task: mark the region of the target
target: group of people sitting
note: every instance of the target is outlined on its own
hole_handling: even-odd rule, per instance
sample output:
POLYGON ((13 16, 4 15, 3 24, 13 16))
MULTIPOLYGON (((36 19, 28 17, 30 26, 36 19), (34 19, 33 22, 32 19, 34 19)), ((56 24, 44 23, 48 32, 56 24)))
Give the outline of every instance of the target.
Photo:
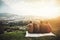
POLYGON ((28 25, 27 24, 27 29, 29 33, 50 33, 51 31, 51 26, 48 22, 47 20, 46 22, 40 21, 39 23, 30 21, 28 25))

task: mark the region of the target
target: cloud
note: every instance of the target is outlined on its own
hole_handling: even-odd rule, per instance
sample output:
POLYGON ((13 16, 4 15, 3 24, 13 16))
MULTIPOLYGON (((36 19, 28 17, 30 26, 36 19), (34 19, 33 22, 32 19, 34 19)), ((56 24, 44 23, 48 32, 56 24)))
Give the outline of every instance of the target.
POLYGON ((9 7, 11 6, 9 6, 2 0, 0 0, 0 13, 9 13, 13 10, 9 7))
MULTIPOLYGON (((59 15, 60 10, 59 12, 60 8, 60 7, 59 7, 55 5, 55 1, 54 0, 48 1, 50 0, 3 0, 3 1, 5 5, 2 9, 6 10, 5 12, 16 13, 14 14, 23 15, 33 15, 37 16, 35 15, 40 16, 44 16, 45 18, 45 16, 48 17, 49 16, 50 17, 54 15, 59 15), (7 6, 6 7, 6 5, 7 5, 7 6), (4 9, 4 8, 5 8, 6 9, 4 9), (8 12, 8 10, 9 10, 9 11, 8 12), (44 14, 45 15, 43 15, 43 14, 44 14)), ((2 11, 3 11, 4 10, 2 10, 2 11)))

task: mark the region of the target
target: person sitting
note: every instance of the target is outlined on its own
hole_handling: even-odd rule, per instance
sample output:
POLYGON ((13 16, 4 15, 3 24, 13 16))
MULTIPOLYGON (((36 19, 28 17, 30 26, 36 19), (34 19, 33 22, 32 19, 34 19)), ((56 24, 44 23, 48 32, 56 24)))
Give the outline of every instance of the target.
POLYGON ((31 20, 27 26, 27 29, 29 33, 33 33, 33 24, 31 20))
POLYGON ((34 22, 36 23, 33 23, 33 33, 39 33, 39 26, 38 22, 34 22))
POLYGON ((28 32, 31 33, 50 33, 51 31, 51 25, 46 21, 47 22, 42 21, 41 20, 39 25, 39 23, 30 21, 28 25, 27 26, 28 32))
POLYGON ((41 22, 40 29, 40 33, 50 33, 51 31, 51 26, 46 20, 45 24, 44 22, 41 22))

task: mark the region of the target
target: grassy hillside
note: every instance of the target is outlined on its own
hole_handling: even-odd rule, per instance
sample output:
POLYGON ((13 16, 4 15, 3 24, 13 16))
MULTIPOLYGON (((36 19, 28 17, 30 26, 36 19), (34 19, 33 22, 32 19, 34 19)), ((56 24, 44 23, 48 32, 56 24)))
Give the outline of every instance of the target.
POLYGON ((56 38, 51 36, 49 37, 45 37, 33 38, 26 38, 25 35, 25 31, 17 31, 13 32, 7 32, 3 34, 0 35, 0 40, 55 40, 56 38))

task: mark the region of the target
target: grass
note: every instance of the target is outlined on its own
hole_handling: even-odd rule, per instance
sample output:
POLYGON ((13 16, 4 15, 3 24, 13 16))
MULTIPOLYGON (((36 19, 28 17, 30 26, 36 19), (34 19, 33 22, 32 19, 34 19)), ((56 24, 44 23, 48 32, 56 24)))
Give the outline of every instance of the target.
POLYGON ((25 35, 25 31, 16 31, 14 32, 5 32, 5 33, 0 35, 0 40, 56 40, 56 38, 54 37, 45 37, 33 38, 26 38, 25 35))
POLYGON ((3 34, 0 35, 0 40, 22 40, 24 38, 25 32, 19 31, 20 32, 17 31, 15 32, 7 32, 3 34))

